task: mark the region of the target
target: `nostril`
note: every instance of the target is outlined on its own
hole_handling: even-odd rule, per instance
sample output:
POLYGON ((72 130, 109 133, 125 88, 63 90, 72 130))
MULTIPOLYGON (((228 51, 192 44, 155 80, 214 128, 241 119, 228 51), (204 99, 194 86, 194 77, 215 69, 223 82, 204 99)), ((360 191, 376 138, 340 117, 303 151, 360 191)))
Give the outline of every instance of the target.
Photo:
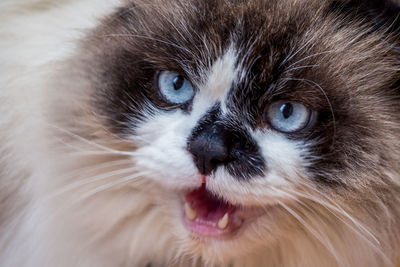
POLYGON ((217 159, 211 159, 210 163, 211 161, 211 165, 217 165, 223 162, 217 159))
POLYGON ((229 154, 229 150, 224 139, 217 135, 200 135, 191 139, 188 146, 188 150, 193 156, 194 161, 197 167, 201 174, 205 175, 209 175, 213 171, 219 166, 223 164, 228 160, 229 154))
POLYGON ((209 166, 211 170, 214 170, 219 166, 223 164, 223 162, 217 159, 211 159, 209 163, 209 166))

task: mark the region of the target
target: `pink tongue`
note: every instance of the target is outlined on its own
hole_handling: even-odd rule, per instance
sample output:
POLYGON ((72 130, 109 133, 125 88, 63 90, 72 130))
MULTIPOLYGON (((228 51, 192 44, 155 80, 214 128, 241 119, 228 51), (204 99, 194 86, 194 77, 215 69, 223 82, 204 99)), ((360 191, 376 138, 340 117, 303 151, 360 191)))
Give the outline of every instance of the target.
POLYGON ((229 204, 213 195, 208 191, 207 192, 205 182, 201 187, 187 194, 185 198, 192 208, 197 211, 197 216, 204 219, 210 220, 217 221, 225 215, 225 213, 232 213, 236 210, 235 206, 229 204))

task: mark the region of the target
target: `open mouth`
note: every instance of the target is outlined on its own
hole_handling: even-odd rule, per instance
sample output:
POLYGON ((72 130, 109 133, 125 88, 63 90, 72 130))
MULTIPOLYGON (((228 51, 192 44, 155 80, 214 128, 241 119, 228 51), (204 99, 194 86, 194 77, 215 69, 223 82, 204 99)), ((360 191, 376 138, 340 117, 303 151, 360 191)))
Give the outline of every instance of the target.
POLYGON ((237 209, 239 208, 230 204, 210 193, 206 188, 206 184, 204 182, 201 187, 193 191, 188 193, 185 197, 184 209, 186 226, 193 232, 203 236, 217 237, 225 235, 233 230, 233 226, 238 224, 237 218, 235 219, 237 209), (236 222, 233 221, 234 218, 236 222))
POLYGON ((246 208, 229 203, 213 194, 205 188, 207 184, 203 183, 202 186, 186 194, 184 198, 184 223, 191 233, 197 236, 202 237, 223 238, 230 237, 240 229, 244 221, 260 213, 260 209, 246 208))

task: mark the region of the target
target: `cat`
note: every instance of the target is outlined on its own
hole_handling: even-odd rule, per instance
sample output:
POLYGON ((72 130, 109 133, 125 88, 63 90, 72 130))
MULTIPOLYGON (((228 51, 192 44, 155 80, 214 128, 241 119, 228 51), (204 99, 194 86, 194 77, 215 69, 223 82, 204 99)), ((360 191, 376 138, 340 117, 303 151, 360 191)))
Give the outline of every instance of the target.
POLYGON ((100 0, 3 0, 0 4, 0 102, 0 267, 25 266, 97 266, 400 266, 400 4, 387 0, 131 0, 120 1, 100 0))

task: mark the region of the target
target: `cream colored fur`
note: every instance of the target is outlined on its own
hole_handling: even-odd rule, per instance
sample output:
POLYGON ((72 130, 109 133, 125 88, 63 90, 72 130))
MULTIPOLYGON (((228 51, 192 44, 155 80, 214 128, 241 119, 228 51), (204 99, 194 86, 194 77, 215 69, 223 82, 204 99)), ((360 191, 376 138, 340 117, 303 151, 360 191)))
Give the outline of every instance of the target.
MULTIPOLYGON (((3 0, 0 5, 0 93, 0 267, 63 267, 80 266, 85 267, 144 266, 150 262, 155 266, 176 265, 184 266, 197 265, 210 266, 216 264, 239 266, 372 266, 394 266, 390 243, 378 243, 366 228, 357 228, 357 224, 345 218, 328 213, 321 207, 321 213, 327 216, 319 221, 312 220, 288 223, 286 233, 274 235, 274 241, 267 236, 259 236, 269 218, 261 218, 253 225, 245 242, 210 243, 206 245, 191 238, 178 222, 181 215, 175 196, 153 186, 150 182, 141 180, 130 185, 124 184, 118 187, 118 195, 112 190, 95 197, 90 197, 94 190, 102 185, 102 174, 112 172, 115 178, 123 178, 127 174, 119 171, 129 167, 129 158, 118 153, 119 161, 108 160, 114 155, 95 156, 89 153, 93 148, 90 144, 78 143, 82 153, 67 153, 54 145, 69 141, 61 138, 54 140, 51 135, 59 129, 49 118, 56 113, 54 99, 80 106, 74 92, 68 93, 51 86, 53 77, 60 77, 63 60, 73 56, 79 40, 85 36, 85 32, 98 24, 98 19, 113 11, 119 1, 105 0, 67 0, 61 1, 29 0, 3 0), (294 231, 302 223, 316 229, 315 233, 294 231), (84 206, 79 200, 87 196, 84 206), (87 179, 94 179, 94 183, 87 183, 87 179), (336 232, 330 232, 334 224, 336 232), (353 226, 348 228, 342 221, 353 226)), ((384 241, 389 233, 373 229, 384 241)), ((139 170, 132 170, 132 175, 146 175, 139 170)))

